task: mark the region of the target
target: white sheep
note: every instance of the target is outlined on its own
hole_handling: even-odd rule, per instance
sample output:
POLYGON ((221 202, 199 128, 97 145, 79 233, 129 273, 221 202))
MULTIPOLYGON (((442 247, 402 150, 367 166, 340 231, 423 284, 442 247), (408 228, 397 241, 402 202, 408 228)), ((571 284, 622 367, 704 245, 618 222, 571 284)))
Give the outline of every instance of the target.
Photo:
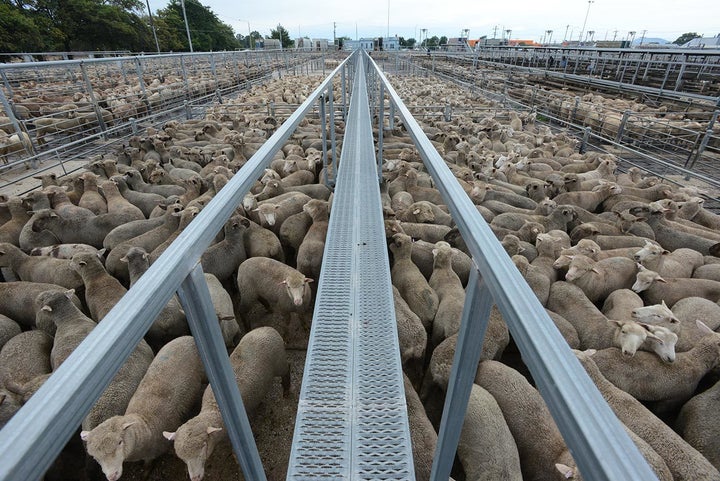
MULTIPOLYGON (((235 374, 235 379, 241 394, 245 410, 251 415, 271 387, 275 377, 281 377, 284 390, 286 394, 290 387, 290 373, 282 337, 272 327, 261 327, 251 331, 243 337, 230 356, 230 362, 235 374)), ((191 481, 200 481, 204 475, 205 464, 219 441, 227 437, 217 401, 210 385, 204 392, 200 413, 183 424, 174 432, 164 431, 163 436, 174 443, 176 455, 186 463, 191 481)))
POLYGON ((714 302, 720 301, 720 282, 706 279, 684 278, 670 278, 666 279, 656 272, 645 268, 639 264, 635 282, 632 286, 632 290, 641 294, 646 303, 653 304, 657 304, 664 301, 668 305, 672 307, 675 303, 684 298, 693 296, 706 298, 714 302))
POLYGON ((459 278, 452 268, 452 249, 446 241, 437 242, 433 254, 435 258, 432 274, 428 283, 437 296, 439 302, 432 326, 432 343, 435 347, 448 337, 459 331, 465 302, 465 292, 459 278))
POLYGON ((98 462, 109 481, 117 481, 122 475, 124 461, 152 460, 167 451, 169 446, 163 436, 163 431, 173 431, 186 420, 201 397, 203 386, 207 381, 202 364, 194 340, 191 336, 183 336, 171 341, 160 350, 150 365, 140 384, 130 400, 124 415, 109 418, 90 431, 81 431, 81 439, 86 442, 87 452, 98 462))

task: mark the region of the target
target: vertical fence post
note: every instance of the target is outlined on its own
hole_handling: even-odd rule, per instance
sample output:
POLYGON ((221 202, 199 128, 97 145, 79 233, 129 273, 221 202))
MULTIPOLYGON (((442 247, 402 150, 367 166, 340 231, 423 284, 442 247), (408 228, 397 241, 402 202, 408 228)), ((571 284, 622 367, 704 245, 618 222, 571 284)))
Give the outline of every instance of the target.
POLYGON ((343 121, 346 121, 347 115, 347 98, 346 100, 347 94, 347 74, 346 76, 347 62, 341 69, 341 95, 342 109, 343 121))
POLYGON ((139 58, 135 57, 136 68, 138 73, 139 85, 142 93, 143 103, 145 103, 147 109, 149 114, 153 114, 149 101, 146 89, 144 78, 144 72, 139 58))
POLYGON ((322 153, 324 172, 324 181, 327 186, 328 183, 328 175, 327 171, 328 167, 327 134, 326 108, 325 110, 325 94, 321 94, 318 99, 319 105, 321 124, 322 148, 322 153))
POLYGON ((480 358, 485 333, 493 300, 486 284, 480 280, 477 266, 472 265, 467 287, 467 295, 465 303, 446 395, 430 479, 434 481, 446 480, 449 478, 467 408, 468 401, 480 358))
POLYGON ((691 162, 687 168, 692 169, 697 161, 699 160, 706 148, 710 140, 713 135, 713 129, 707 129, 703 138, 696 152, 694 157, 691 162))
MULTIPOLYGON (((336 143, 335 120, 334 99, 333 86, 331 82, 328 88, 328 101, 330 125, 331 155, 330 161, 334 169, 334 175, 337 171, 338 163, 337 148, 336 143)), ((334 186, 335 175, 329 180, 334 186)))
POLYGON ((579 153, 583 154, 587 151, 586 150, 588 144, 589 138, 591 132, 591 128, 586 126, 583 130, 583 135, 581 144, 579 148, 579 153))
POLYGON ((0 69, 0 76, 2 77, 4 85, 7 90, 8 94, 11 98, 14 94, 13 90, 10 83, 9 83, 8 79, 4 70, 0 69))
MULTIPOLYGON (((10 122, 18 136, 18 138, 24 140, 23 129, 15 116, 15 115, 10 103, 6 97, 2 89, 0 89, 0 102, 2 105, 10 122)), ((35 147, 29 135, 28 136, 29 142, 22 142, 26 152, 32 156, 31 167, 33 168, 37 168, 37 159, 35 159, 36 151, 35 147)))
POLYGON ((377 158, 378 182, 382 182, 383 147, 384 127, 384 85, 380 82, 379 82, 378 113, 378 153, 377 158))
POLYGON ((618 129, 617 135, 615 141, 619 143, 621 140, 624 134, 624 129, 625 131, 627 121, 631 113, 629 110, 625 110, 627 111, 624 111, 622 119, 618 129))
POLYGON ((190 103, 186 100, 183 102, 186 114, 186 119, 188 120, 192 119, 192 111, 190 105, 190 103))
POLYGON ((84 62, 81 62, 80 65, 82 74, 85 84, 86 88, 91 100, 97 119, 102 135, 103 140, 107 138, 105 134, 106 130, 106 126, 99 106, 93 90, 92 85, 87 74, 84 62))
MULTIPOLYGON (((191 93, 188 78, 187 71, 183 55, 180 55, 181 73, 182 73, 183 81, 185 88, 185 94, 186 102, 191 99, 191 93)), ((187 119, 191 118, 189 115, 187 119)))

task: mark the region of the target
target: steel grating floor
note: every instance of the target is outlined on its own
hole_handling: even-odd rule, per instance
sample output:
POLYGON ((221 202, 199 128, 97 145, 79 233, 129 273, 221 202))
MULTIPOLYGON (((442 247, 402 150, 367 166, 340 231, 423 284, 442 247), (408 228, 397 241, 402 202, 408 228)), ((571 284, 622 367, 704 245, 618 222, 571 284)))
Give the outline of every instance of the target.
POLYGON ((358 54, 355 68, 356 72, 331 214, 304 375, 287 478, 291 480, 325 479, 330 480, 414 480, 414 473, 388 261, 363 58, 358 54))

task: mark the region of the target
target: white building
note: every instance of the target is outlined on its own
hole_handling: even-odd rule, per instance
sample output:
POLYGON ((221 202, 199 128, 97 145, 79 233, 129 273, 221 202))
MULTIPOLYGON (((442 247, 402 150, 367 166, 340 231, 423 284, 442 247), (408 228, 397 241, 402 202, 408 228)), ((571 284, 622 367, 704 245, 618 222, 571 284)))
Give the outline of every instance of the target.
POLYGON ((382 51, 396 51, 400 49, 399 40, 397 36, 393 37, 371 38, 362 38, 359 40, 345 40, 344 45, 344 50, 355 50, 359 48, 362 48, 369 51, 380 50, 380 45, 382 41, 382 51))
POLYGON ((701 37, 693 39, 686 43, 682 45, 683 48, 700 49, 720 49, 720 33, 716 37, 701 37))
POLYGON ((328 39, 314 39, 307 37, 303 37, 295 39, 295 49, 303 51, 326 51, 331 43, 328 39))

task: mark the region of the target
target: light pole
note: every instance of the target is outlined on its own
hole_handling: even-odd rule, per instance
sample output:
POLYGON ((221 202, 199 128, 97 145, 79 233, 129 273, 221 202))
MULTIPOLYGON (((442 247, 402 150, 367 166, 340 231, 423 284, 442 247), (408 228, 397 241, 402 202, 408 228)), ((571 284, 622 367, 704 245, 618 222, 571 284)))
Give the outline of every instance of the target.
POLYGON ((563 38, 563 42, 565 42, 567 39, 568 30, 570 27, 569 23, 567 26, 566 24, 566 27, 565 34, 563 38))
POLYGON ((512 31, 511 29, 508 29, 504 31, 507 33, 507 40, 509 46, 511 38, 512 31))
POLYGON ((156 44, 157 52, 160 53, 160 48, 157 36, 153 18, 150 7, 149 2, 149 0, 146 0, 146 2, 149 18, 150 23, 154 38, 156 44))
POLYGON ((594 42, 594 37, 595 31, 591 30, 587 32, 587 36, 589 37, 591 42, 594 42))
POLYGON ((553 30, 547 30, 546 33, 548 36, 546 39, 548 45, 551 44, 552 34, 553 34, 553 30))
POLYGON ((238 21, 242 22, 246 22, 248 27, 248 48, 251 49, 253 48, 253 40, 251 35, 251 31, 250 22, 246 20, 242 19, 238 19, 238 21))
POLYGON ((420 44, 421 48, 423 46, 422 41, 423 43, 423 36, 425 37, 425 41, 427 44, 427 30, 426 28, 422 28, 421 31, 421 40, 420 44))
POLYGON ((594 0, 588 0, 588 7, 586 13, 585 19, 580 33, 579 39, 582 43, 582 37, 585 30, 586 25, 589 14, 590 8, 594 0))
POLYGON ((181 5, 185 24, 186 28, 187 37, 188 37, 190 51, 191 53, 194 51, 189 29, 186 13, 184 0, 181 0, 181 5))
POLYGON ((630 43, 630 47, 632 47, 632 42, 633 42, 635 37, 636 31, 629 31, 628 34, 628 39, 630 43))

